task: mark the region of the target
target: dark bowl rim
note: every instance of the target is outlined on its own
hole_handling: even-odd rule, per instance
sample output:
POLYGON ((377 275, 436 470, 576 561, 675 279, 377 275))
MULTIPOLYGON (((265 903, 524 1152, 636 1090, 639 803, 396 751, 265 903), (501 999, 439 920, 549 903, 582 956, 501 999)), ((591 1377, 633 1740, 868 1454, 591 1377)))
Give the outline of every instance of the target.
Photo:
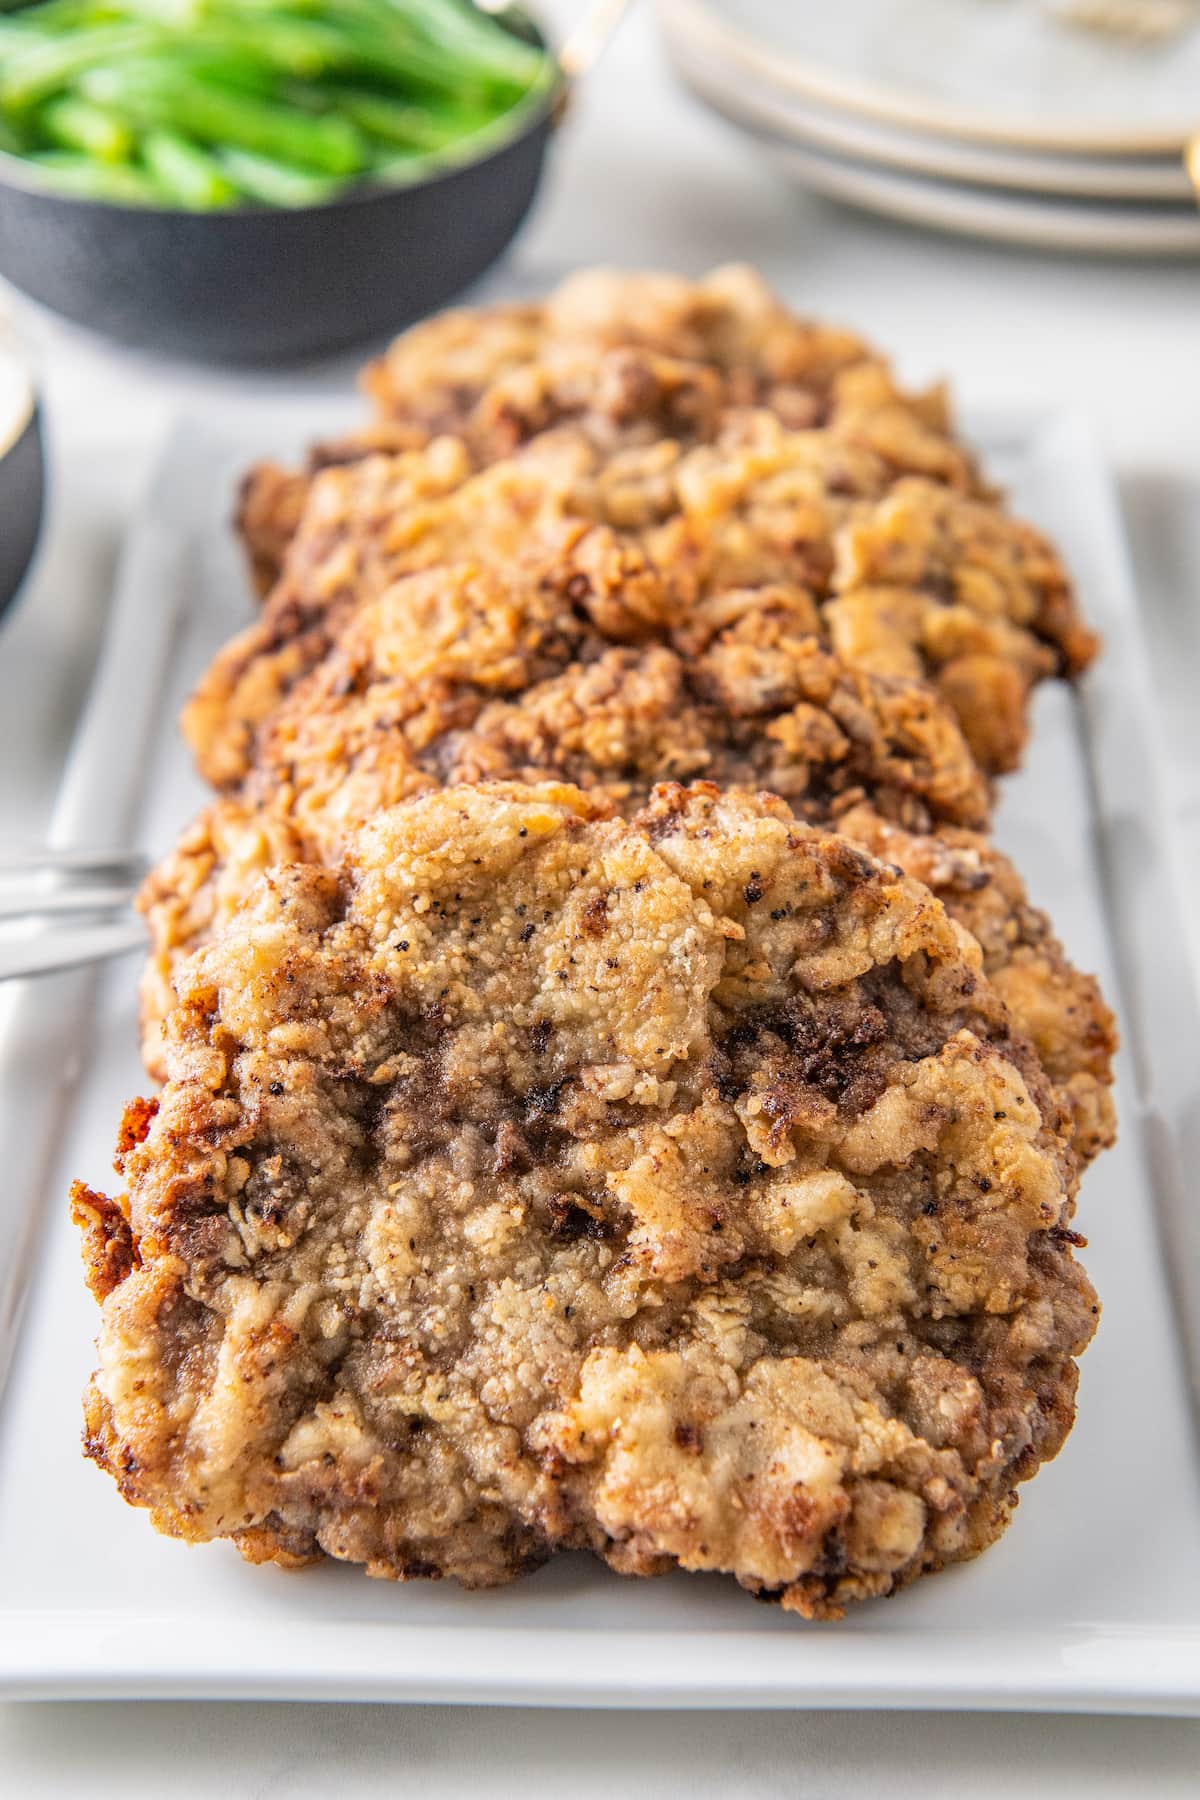
POLYGON ((571 81, 555 55, 542 24, 521 6, 521 10, 552 68, 546 84, 529 91, 509 109, 471 138, 460 140, 464 153, 459 157, 430 153, 439 160, 410 182, 353 185, 329 199, 293 207, 248 206, 199 211, 186 208, 131 204, 64 193, 37 181, 36 168, 20 155, 0 149, 0 186, 54 204, 84 208, 120 217, 209 223, 215 226, 226 220, 328 216, 346 209, 432 187, 472 168, 481 167, 545 125, 556 123, 571 81), (468 149, 478 136, 490 138, 474 155, 468 149))
MULTIPOLYGON (((22 423, 0 452, 0 489, 6 490, 6 498, 12 498, 11 485, 15 477, 18 495, 31 503, 21 510, 13 536, 21 546, 20 555, 7 566, 8 586, 0 585, 0 628, 6 624, 25 588, 45 531, 48 483, 41 397, 31 374, 32 404, 22 423), (24 464, 18 461, 19 453, 24 453, 24 464)), ((4 546, 0 544, 0 567, 4 559, 4 546)))
MULTIPOLYGON (((11 430, 5 433, 4 421, 0 418, 0 467, 15 452, 32 427, 36 427, 40 423, 41 396, 34 372, 20 355, 16 354, 12 358, 25 377, 27 403, 24 410, 15 415, 11 430)), ((0 334, 0 358, 6 355, 4 337, 0 334)))

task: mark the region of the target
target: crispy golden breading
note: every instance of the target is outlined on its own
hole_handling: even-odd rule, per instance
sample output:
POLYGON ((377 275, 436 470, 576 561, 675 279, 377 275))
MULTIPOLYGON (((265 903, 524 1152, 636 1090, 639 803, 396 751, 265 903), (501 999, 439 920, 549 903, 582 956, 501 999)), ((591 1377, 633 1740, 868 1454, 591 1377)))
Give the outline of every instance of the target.
MULTIPOLYGON (((412 452, 447 434, 461 442, 465 463, 479 470, 567 427, 601 466, 615 461, 617 505, 608 516, 617 529, 662 525, 649 554, 669 559, 673 514, 683 516, 683 562, 733 556, 742 564, 736 584, 775 579, 807 583, 838 604, 829 608, 826 630, 844 655, 869 667, 933 673, 963 720, 982 767, 1000 771, 1020 760, 1029 687, 1049 674, 1078 672, 1095 655, 1095 640, 1079 619, 1064 573, 1043 539, 1003 514, 953 433, 943 393, 911 394, 897 386, 884 360, 851 334, 794 317, 752 271, 733 267, 692 284, 674 277, 593 271, 573 278, 543 303, 446 313, 407 332, 363 378, 376 416, 353 437, 317 450, 308 473, 265 464, 246 479, 240 521, 260 587, 282 572, 293 609, 296 584, 286 581, 285 550, 298 528, 315 470, 382 452, 412 452), (848 508, 820 504, 822 481, 827 501, 841 493, 881 503, 846 529, 848 508), (660 459, 679 461, 717 441, 715 457, 688 459, 673 496, 660 459), (705 543, 692 542, 697 511, 705 543)), ((203 730, 195 738, 202 765, 227 781, 228 749, 213 751, 203 730)), ((234 703, 231 729, 245 732, 234 703)))
POLYGON ((782 803, 667 786, 631 824, 569 787, 445 789, 382 815, 356 837, 341 869, 274 868, 227 929, 181 970, 162 1099, 130 1109, 120 1155, 126 1200, 75 1191, 93 1285, 103 1304, 98 1370, 87 1401, 88 1451, 162 1530, 191 1539, 230 1537, 254 1560, 334 1555, 383 1576, 452 1575, 473 1586, 504 1581, 562 1547, 589 1549, 626 1573, 713 1569, 814 1618, 980 1551, 1004 1528, 1021 1481, 1059 1447, 1073 1417, 1074 1361, 1093 1332, 1097 1303, 1071 1252, 1070 1158, 1041 1069, 982 970, 980 952, 926 890, 837 837, 797 824, 782 803))
POLYGON ((297 532, 309 494, 311 479, 306 472, 286 469, 277 463, 266 461, 253 467, 243 479, 239 491, 236 522, 248 556, 255 585, 262 595, 268 593, 281 572, 288 547, 297 532))
POLYGON ((351 437, 316 448, 308 471, 288 471, 266 462, 246 477, 239 518, 256 577, 264 589, 278 575, 312 471, 378 451, 412 450, 445 433, 462 437, 478 467, 507 456, 540 432, 574 421, 600 446, 611 450, 664 438, 700 443, 715 434, 723 410, 762 405, 795 429, 819 426, 895 461, 898 468, 932 475, 973 491, 979 480, 969 453, 953 440, 943 391, 910 395, 896 386, 883 359, 850 332, 794 317, 751 269, 732 266, 693 283, 672 276, 590 271, 572 277, 541 303, 448 311, 407 331, 363 376, 362 384, 375 406, 371 421, 351 437))
MULTIPOLYGON (((419 561, 419 548, 400 526, 393 542, 393 521, 407 520, 415 511, 462 486, 471 469, 463 444, 445 437, 422 452, 388 458, 370 458, 344 470, 330 469, 313 485, 283 573, 260 618, 223 648, 183 712, 181 724, 202 773, 218 787, 238 781, 249 767, 256 730, 289 690, 324 654, 338 625, 357 605, 376 594, 406 567, 427 565, 455 554, 447 538, 433 545, 425 564, 419 561)), ((512 508, 488 521, 488 530, 503 528, 520 531, 520 513, 515 494, 512 508)))
MULTIPOLYGON (((884 360, 850 331, 795 317, 748 266, 729 266, 694 282, 671 275, 592 270, 573 275, 541 303, 448 311, 406 332, 363 376, 361 383, 374 405, 375 418, 434 435, 459 431, 488 452, 505 454, 536 431, 581 411, 595 392, 587 371, 610 352, 633 352, 699 371, 721 405, 768 406, 791 424, 803 427, 826 423, 838 407, 837 381, 849 371, 865 368, 887 371, 884 360), (559 374, 560 397, 548 403, 540 361, 548 355, 559 374)), ((910 402, 929 429, 948 438, 944 402, 937 392, 910 402)), ((640 407, 623 396, 606 412, 615 420, 640 417, 640 407)))
MULTIPOLYGON (((281 786, 274 800, 220 799, 203 812, 148 878, 140 901, 151 929, 153 948, 142 979, 143 1052, 148 1070, 160 1079, 165 1073, 163 1023, 175 1002, 173 980, 178 961, 227 924, 265 870, 290 861, 337 863, 350 833, 382 808, 425 791, 445 780, 535 778, 583 769, 585 761, 562 735, 547 735, 522 700, 484 709, 480 731, 460 730, 419 760, 391 724, 356 747, 346 742, 336 720, 316 712, 309 721, 318 744, 328 730, 331 759, 309 787, 281 786), (487 732, 499 714, 504 730, 487 732)), ((1012 864, 978 835, 939 825, 937 835, 904 830, 847 791, 839 796, 835 789, 827 809, 792 798, 800 815, 827 824, 927 884, 957 921, 981 940, 987 971, 1021 1031, 1032 1039, 1069 1123, 1072 1144, 1081 1167, 1114 1141, 1116 1127, 1111 1095, 1116 1025, 1094 979, 1069 963, 1044 914, 1030 905, 1012 864)), ((601 662, 563 700, 592 748, 630 725, 611 711, 613 701, 626 698, 601 662)), ((646 783, 588 765, 586 785, 628 811, 643 799, 646 783)), ((707 749, 703 769, 726 787, 745 785, 746 763, 728 743, 707 749)), ((674 740, 669 720, 652 713, 633 734, 646 745, 674 740)), ((815 756, 825 730, 839 730, 831 716, 811 709, 817 792, 824 772, 815 756)), ((642 702, 653 696, 652 676, 630 681, 642 702)), ((688 759, 667 754, 663 771, 688 759)))
MULTIPOLYGON (((1055 1095, 1066 1135, 1081 1170, 1116 1139, 1116 1122, 1112 1091, 1117 1026, 1094 977, 1076 969, 1065 955, 1044 912, 1030 905, 1013 864, 979 835, 941 827, 937 835, 906 832, 861 803, 833 812, 829 823, 845 836, 927 885, 955 921, 981 941, 986 972, 1007 1005, 1015 1025, 1036 1048, 1055 1095)), ((180 960, 230 923, 262 875, 280 863, 336 861, 359 815, 306 813, 308 836, 287 806, 255 806, 224 798, 202 812, 148 878, 140 901, 151 929, 153 947, 141 983, 143 1055, 149 1073, 165 1078, 165 1020, 175 1004, 174 976, 180 960)), ((388 785, 393 798, 423 793, 436 784, 415 765, 391 763, 388 785)), ((602 787, 602 794, 628 808, 637 797, 626 782, 602 787)), ((489 771, 497 779, 513 772, 498 762, 489 771)), ((713 771, 720 779, 724 766, 718 757, 713 771)))
POLYGON ((927 473, 966 491, 980 488, 979 476, 969 452, 955 440, 943 390, 914 393, 899 388, 882 356, 849 331, 794 316, 750 268, 730 266, 694 283, 671 276, 592 270, 571 277, 542 304, 446 313, 405 333, 362 378, 376 411, 364 435, 317 454, 341 460, 359 446, 409 448, 441 432, 463 436, 480 465, 508 455, 537 435, 567 421, 579 422, 598 446, 612 450, 669 438, 688 444, 711 439, 729 409, 764 408, 793 430, 820 429, 879 454, 902 471, 927 473))
POLYGON ((280 580, 255 622, 218 655, 185 714, 184 729, 204 775, 219 786, 239 781, 252 761, 256 735, 295 682, 320 659, 348 616, 404 574, 470 558, 504 579, 557 590, 609 637, 635 642, 696 603, 731 588, 801 587, 812 596, 816 629, 845 662, 873 672, 931 677, 958 712, 981 767, 998 771, 1020 759, 1028 691, 1042 676, 1086 662, 1092 642, 1077 620, 1062 566, 1041 536, 988 501, 967 497, 924 475, 899 476, 881 455, 822 430, 788 431, 768 412, 728 414, 715 442, 687 451, 670 438, 608 454, 573 426, 542 434, 517 455, 472 475, 467 450, 458 438, 436 439, 429 449, 327 469, 315 481, 280 580))
MULTIPOLYGON (((170 967, 231 912, 257 875, 274 860, 338 861, 346 835, 378 812, 433 785, 479 780, 560 778, 586 788, 598 786, 625 811, 637 809, 658 780, 709 776, 727 785, 772 789, 809 822, 827 823, 838 808, 866 797, 890 819, 919 833, 940 822, 982 824, 988 816, 989 795, 951 711, 923 684, 846 669, 817 643, 815 606, 803 590, 781 588, 725 593, 677 609, 638 643, 611 640, 560 586, 528 580, 515 588, 469 563, 404 578, 352 613, 327 656, 278 706, 259 740, 256 761, 240 793, 212 806, 153 873, 142 896, 155 947, 143 989, 147 1066, 160 1074, 160 1022, 171 1004, 170 967)), ((618 570, 611 604, 593 609, 625 635, 618 570)))
POLYGON ((1118 1044, 1117 1024, 1094 976, 1081 972, 1069 962, 1046 914, 1030 903, 1023 883, 1012 862, 980 834, 943 826, 934 834, 913 835, 868 805, 855 805, 837 817, 837 828, 884 862, 895 864, 931 889, 951 914, 980 944, 987 973, 1021 1032, 1031 1040, 1049 1079, 1070 1116, 1070 1135, 1076 1153, 1084 1165, 1116 1141, 1116 1120, 1112 1094, 1113 1060, 1118 1044))
POLYGON ((675 605, 626 642, 626 620, 613 612, 631 597, 616 571, 610 601, 584 600, 546 582, 512 585, 483 568, 458 563, 406 578, 354 613, 325 658, 268 720, 244 793, 258 805, 283 795, 317 842, 408 794, 407 761, 441 782, 550 776, 643 798, 657 780, 718 773, 722 783, 774 789, 815 822, 826 820, 837 797, 866 791, 884 815, 918 830, 937 820, 979 826, 989 818, 990 795, 951 711, 930 688, 911 679, 866 675, 823 650, 815 633, 817 612, 805 591, 784 587, 721 591, 698 603, 675 605))
POLYGON ((172 1002, 171 969, 205 934, 222 924, 263 869, 289 859, 336 864, 348 834, 383 809, 435 785, 478 780, 558 778, 602 790, 623 812, 637 809, 657 780, 708 777, 724 786, 772 790, 810 823, 832 824, 927 883, 957 919, 983 939, 990 972, 1035 1044, 1077 1123, 1077 1149, 1084 1162, 1111 1140, 1112 1021, 1094 982, 1071 967, 1008 863, 979 838, 949 828, 987 820, 987 794, 952 715, 931 689, 900 676, 869 676, 843 666, 814 640, 815 607, 802 589, 736 590, 678 611, 649 643, 613 645, 562 593, 538 584, 515 590, 465 564, 403 579, 352 615, 329 654, 279 707, 260 740, 256 764, 239 797, 215 803, 153 873, 142 896, 155 944, 143 985, 144 1049, 151 1073, 162 1074, 161 1023, 172 1002))

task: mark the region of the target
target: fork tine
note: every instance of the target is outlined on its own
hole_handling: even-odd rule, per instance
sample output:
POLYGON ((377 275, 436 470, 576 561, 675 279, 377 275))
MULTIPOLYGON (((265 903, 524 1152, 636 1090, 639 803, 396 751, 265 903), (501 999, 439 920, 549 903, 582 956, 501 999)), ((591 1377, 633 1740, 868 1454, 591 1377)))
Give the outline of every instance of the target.
POLYGON ((8 894, 0 885, 0 922, 27 916, 113 910, 131 905, 137 891, 136 885, 106 885, 90 884, 40 891, 19 890, 8 894))
POLYGON ((140 880, 148 866, 148 860, 140 853, 118 850, 15 846, 0 848, 0 881, 16 876, 27 876, 41 873, 69 875, 102 875, 132 883, 140 880))
POLYGON ((140 921, 130 920, 105 925, 42 933, 37 936, 0 944, 0 981, 60 971, 146 948, 147 932, 140 921))

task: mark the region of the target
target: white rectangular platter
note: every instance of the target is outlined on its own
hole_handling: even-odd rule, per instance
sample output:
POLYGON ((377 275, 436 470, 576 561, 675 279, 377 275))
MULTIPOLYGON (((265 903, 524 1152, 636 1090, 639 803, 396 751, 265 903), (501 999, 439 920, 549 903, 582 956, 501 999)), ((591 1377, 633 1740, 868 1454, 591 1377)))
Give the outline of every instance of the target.
MULTIPOLYGON (((0 1692, 13 1697, 245 1697, 711 1707, 956 1707, 1200 1714, 1200 1486, 1188 1372, 1197 1368, 1194 1301, 1200 1274, 1200 1229, 1182 1173, 1200 1162, 1200 1029, 1169 832, 1160 797, 1156 723, 1114 491, 1083 430, 1067 421, 990 418, 973 433, 1018 506, 1054 533, 1077 576, 1085 609, 1109 640, 1106 659, 1078 697, 1051 687, 1039 695, 1029 766, 1005 790, 1000 835, 1080 963, 1099 972, 1122 1014, 1121 1143, 1085 1181, 1077 1224, 1091 1240, 1084 1259, 1105 1304, 1100 1333, 1083 1361, 1080 1421, 1064 1453, 1028 1487, 1008 1536, 984 1557, 829 1626, 800 1624, 713 1576, 627 1582, 581 1558, 566 1558, 510 1590, 468 1595, 450 1584, 391 1586, 332 1563, 297 1575, 245 1565, 229 1546, 189 1547, 161 1538, 79 1454, 79 1397, 91 1364, 96 1309, 84 1290, 64 1198, 71 1174, 105 1187, 121 1102, 147 1086, 136 1055, 133 966, 40 984, 15 997, 4 1040, 2 1110, 6 1179, 0 1192, 0 1376, 12 1350, 0 1415, 0 1692)), ((104 654, 56 816, 61 840, 164 847, 203 797, 173 727, 178 704, 214 646, 247 615, 250 602, 226 521, 237 472, 263 447, 289 450, 295 417, 264 421, 256 441, 217 441, 181 426, 125 549, 104 654)))

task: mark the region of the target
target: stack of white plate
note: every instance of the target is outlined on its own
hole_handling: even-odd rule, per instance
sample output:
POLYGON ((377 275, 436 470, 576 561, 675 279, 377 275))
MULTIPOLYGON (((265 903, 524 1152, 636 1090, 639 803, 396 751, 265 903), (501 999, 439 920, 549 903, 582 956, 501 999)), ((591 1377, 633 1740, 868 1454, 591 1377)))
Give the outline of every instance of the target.
POLYGON ((1062 250, 1151 255, 1200 255, 1200 211, 1187 160, 1200 180, 1200 0, 658 0, 667 48, 678 73, 701 99, 754 139, 783 171, 810 190, 866 209, 949 231, 1062 250))

